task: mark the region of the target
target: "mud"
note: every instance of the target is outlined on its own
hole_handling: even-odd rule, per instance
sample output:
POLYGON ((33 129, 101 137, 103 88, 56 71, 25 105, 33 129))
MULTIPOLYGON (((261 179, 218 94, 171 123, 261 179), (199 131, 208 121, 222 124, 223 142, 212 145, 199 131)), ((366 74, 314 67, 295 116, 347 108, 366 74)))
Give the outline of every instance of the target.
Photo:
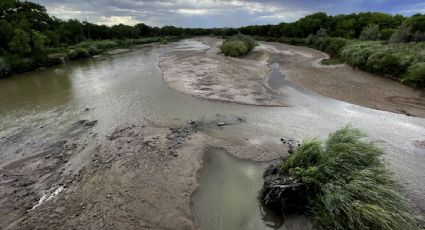
POLYGON ((328 54, 306 47, 294 46, 278 43, 261 42, 249 55, 241 58, 234 58, 226 57, 220 53, 219 46, 223 40, 217 38, 203 37, 198 40, 211 47, 201 51, 174 51, 159 62, 163 72, 163 77, 167 84, 178 91, 191 95, 217 100, 247 104, 277 106, 287 106, 284 100, 280 100, 274 93, 269 91, 264 84, 270 71, 269 64, 278 63, 287 79, 304 88, 325 96, 370 108, 404 114, 410 116, 425 117, 425 92, 399 83, 390 79, 361 71, 344 64, 332 65, 322 65, 321 60, 329 58, 328 54))
POLYGON ((280 144, 261 146, 254 146, 250 144, 237 145, 213 138, 199 131, 197 126, 210 125, 193 122, 183 127, 170 128, 157 126, 147 121, 142 124, 119 127, 91 152, 88 164, 71 174, 62 173, 67 170, 66 162, 84 149, 85 143, 77 140, 88 140, 86 136, 95 122, 87 121, 76 122, 62 138, 67 138, 49 146, 41 153, 6 165, 2 168, 1 189, 1 226, 5 229, 197 229, 191 210, 191 195, 197 186, 196 175, 201 165, 204 151, 210 146, 228 149, 238 157, 267 161, 285 156, 289 146, 280 144))
POLYGON ((167 84, 178 91, 187 94, 217 100, 238 103, 256 105, 279 106, 284 106, 283 102, 275 98, 263 85, 269 72, 268 61, 270 57, 270 53, 264 51, 261 46, 256 48, 248 55, 242 58, 235 58, 227 57, 220 53, 219 45, 222 43, 222 39, 208 37, 204 37, 199 39, 210 48, 202 50, 174 50, 161 59, 159 64, 163 72, 163 77, 167 84))
MULTIPOLYGON (((75 123, 55 139, 47 141, 38 146, 33 145, 33 148, 19 149, 14 154, 12 160, 5 158, 0 162, 0 228, 5 229, 18 227, 20 222, 45 202, 59 194, 62 186, 66 185, 66 181, 70 176, 68 171, 74 167, 69 161, 73 157, 84 151, 89 145, 89 139, 96 135, 91 130, 97 121, 82 120, 75 123)), ((29 144, 25 138, 29 131, 24 129, 18 134, 13 134, 2 138, 1 146, 5 149, 12 145, 18 145, 23 142, 25 146, 29 144)))
POLYGON ((264 43, 271 52, 279 53, 280 55, 275 57, 274 61, 280 64, 283 74, 291 81, 305 88, 321 95, 329 97, 370 108, 405 114, 410 116, 425 117, 425 91, 413 88, 392 80, 383 76, 379 76, 355 69, 345 64, 331 65, 322 65, 321 60, 329 58, 327 54, 310 48, 276 43, 264 43))

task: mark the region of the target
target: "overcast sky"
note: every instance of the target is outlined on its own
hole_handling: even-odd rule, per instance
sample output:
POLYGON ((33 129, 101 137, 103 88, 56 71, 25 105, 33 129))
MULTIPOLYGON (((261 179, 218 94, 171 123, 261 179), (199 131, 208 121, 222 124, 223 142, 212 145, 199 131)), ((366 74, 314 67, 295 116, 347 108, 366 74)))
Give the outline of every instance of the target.
POLYGON ((371 11, 377 11, 395 14, 411 15, 417 13, 425 13, 425 0, 279 0, 247 0, 243 1, 231 0, 31 0, 45 6, 50 15, 63 19, 74 18, 100 24, 112 25, 121 23, 131 25, 142 22, 148 25, 157 26, 171 25, 182 27, 236 27, 257 24, 274 24, 282 22, 292 22, 306 15, 319 11, 334 15, 336 14, 371 11))

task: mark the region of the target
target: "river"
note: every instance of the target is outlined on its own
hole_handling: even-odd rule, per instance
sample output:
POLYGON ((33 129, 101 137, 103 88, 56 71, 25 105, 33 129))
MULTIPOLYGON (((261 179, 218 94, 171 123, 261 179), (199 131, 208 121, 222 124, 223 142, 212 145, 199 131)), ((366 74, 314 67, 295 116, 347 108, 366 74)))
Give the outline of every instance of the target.
POLYGON ((300 140, 307 138, 326 138, 328 134, 344 126, 349 125, 362 129, 386 151, 385 158, 409 195, 421 210, 425 210, 425 185, 423 165, 425 165, 425 150, 414 143, 425 140, 425 119, 371 109, 320 96, 286 81, 276 65, 272 69, 269 82, 272 87, 289 106, 285 107, 264 107, 218 102, 184 95, 168 87, 163 81, 158 63, 160 57, 171 50, 204 49, 209 48, 196 40, 186 40, 163 46, 154 45, 111 56, 83 60, 11 77, 0 79, 0 137, 13 135, 23 137, 12 144, 1 139, 0 163, 13 158, 17 152, 33 148, 58 134, 75 122, 82 119, 97 119, 99 124, 94 127, 100 135, 93 137, 92 143, 98 143, 117 126, 124 124, 137 123, 144 119, 166 126, 176 126, 184 124, 189 120, 204 121, 225 121, 241 116, 245 118, 247 122, 220 128, 213 126, 201 127, 207 134, 233 142, 249 141, 258 144, 269 142, 278 143, 280 138, 293 138, 300 140))

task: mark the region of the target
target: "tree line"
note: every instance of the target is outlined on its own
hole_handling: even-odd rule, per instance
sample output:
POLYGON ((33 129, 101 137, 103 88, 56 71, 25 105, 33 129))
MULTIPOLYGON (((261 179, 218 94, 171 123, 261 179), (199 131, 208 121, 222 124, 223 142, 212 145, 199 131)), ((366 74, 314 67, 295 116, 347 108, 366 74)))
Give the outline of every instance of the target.
MULTIPOLYGON (((51 60, 47 58, 48 54, 59 52, 65 52, 63 47, 71 47, 85 42, 87 47, 79 47, 82 55, 75 54, 75 47, 67 51, 72 53, 72 57, 84 56, 88 53, 97 53, 97 44, 87 44, 91 41, 110 40, 121 41, 130 39, 134 41, 123 43, 127 45, 158 41, 158 39, 142 40, 148 38, 169 36, 182 37, 210 35, 227 37, 240 33, 270 40, 285 41, 289 38, 315 38, 323 36, 351 39, 372 40, 388 40, 392 42, 416 42, 425 41, 425 15, 417 14, 410 17, 374 12, 332 16, 322 12, 309 15, 291 23, 284 22, 274 25, 256 25, 237 28, 183 28, 171 26, 154 27, 141 23, 131 26, 122 24, 110 26, 96 24, 85 21, 80 21, 75 19, 64 20, 49 16, 44 6, 33 2, 16 0, 1 0, 0 5, 0 76, 8 72, 15 72, 21 70, 28 70, 47 65, 51 60)), ((109 48, 113 48, 112 43, 107 43, 109 48)), ((124 42, 116 42, 117 46, 124 42)))

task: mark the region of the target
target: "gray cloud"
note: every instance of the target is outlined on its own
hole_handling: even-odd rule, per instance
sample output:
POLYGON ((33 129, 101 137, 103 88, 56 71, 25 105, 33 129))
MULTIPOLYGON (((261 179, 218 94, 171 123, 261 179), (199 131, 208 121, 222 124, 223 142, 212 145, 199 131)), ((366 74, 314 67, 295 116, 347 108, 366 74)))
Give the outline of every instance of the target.
POLYGON ((289 7, 277 1, 240 1, 234 0, 230 1, 222 0, 148 0, 141 1, 133 0, 95 0, 91 1, 81 0, 33 0, 47 7, 48 13, 53 16, 64 19, 76 18, 80 20, 86 20, 94 23, 111 25, 121 23, 132 25, 141 22, 149 25, 158 26, 169 25, 185 27, 226 27, 256 24, 260 24, 275 23, 283 21, 293 21, 312 12, 298 8, 289 7))
POLYGON ((308 0, 288 0, 284 1, 272 0, 142 0, 46 0, 32 0, 46 6, 50 15, 64 19, 75 18, 81 20, 85 20, 99 24, 111 25, 120 23, 132 25, 142 22, 152 26, 159 26, 170 25, 184 27, 235 27, 256 24, 275 24, 283 21, 288 22, 294 21, 308 14, 319 11, 325 11, 330 14, 377 10, 394 13, 394 9, 403 14, 412 14, 411 5, 420 2, 420 0, 407 0, 404 5, 400 3, 405 1, 379 0, 369 4, 367 0, 349 0, 345 1, 323 0, 312 1, 308 0))

